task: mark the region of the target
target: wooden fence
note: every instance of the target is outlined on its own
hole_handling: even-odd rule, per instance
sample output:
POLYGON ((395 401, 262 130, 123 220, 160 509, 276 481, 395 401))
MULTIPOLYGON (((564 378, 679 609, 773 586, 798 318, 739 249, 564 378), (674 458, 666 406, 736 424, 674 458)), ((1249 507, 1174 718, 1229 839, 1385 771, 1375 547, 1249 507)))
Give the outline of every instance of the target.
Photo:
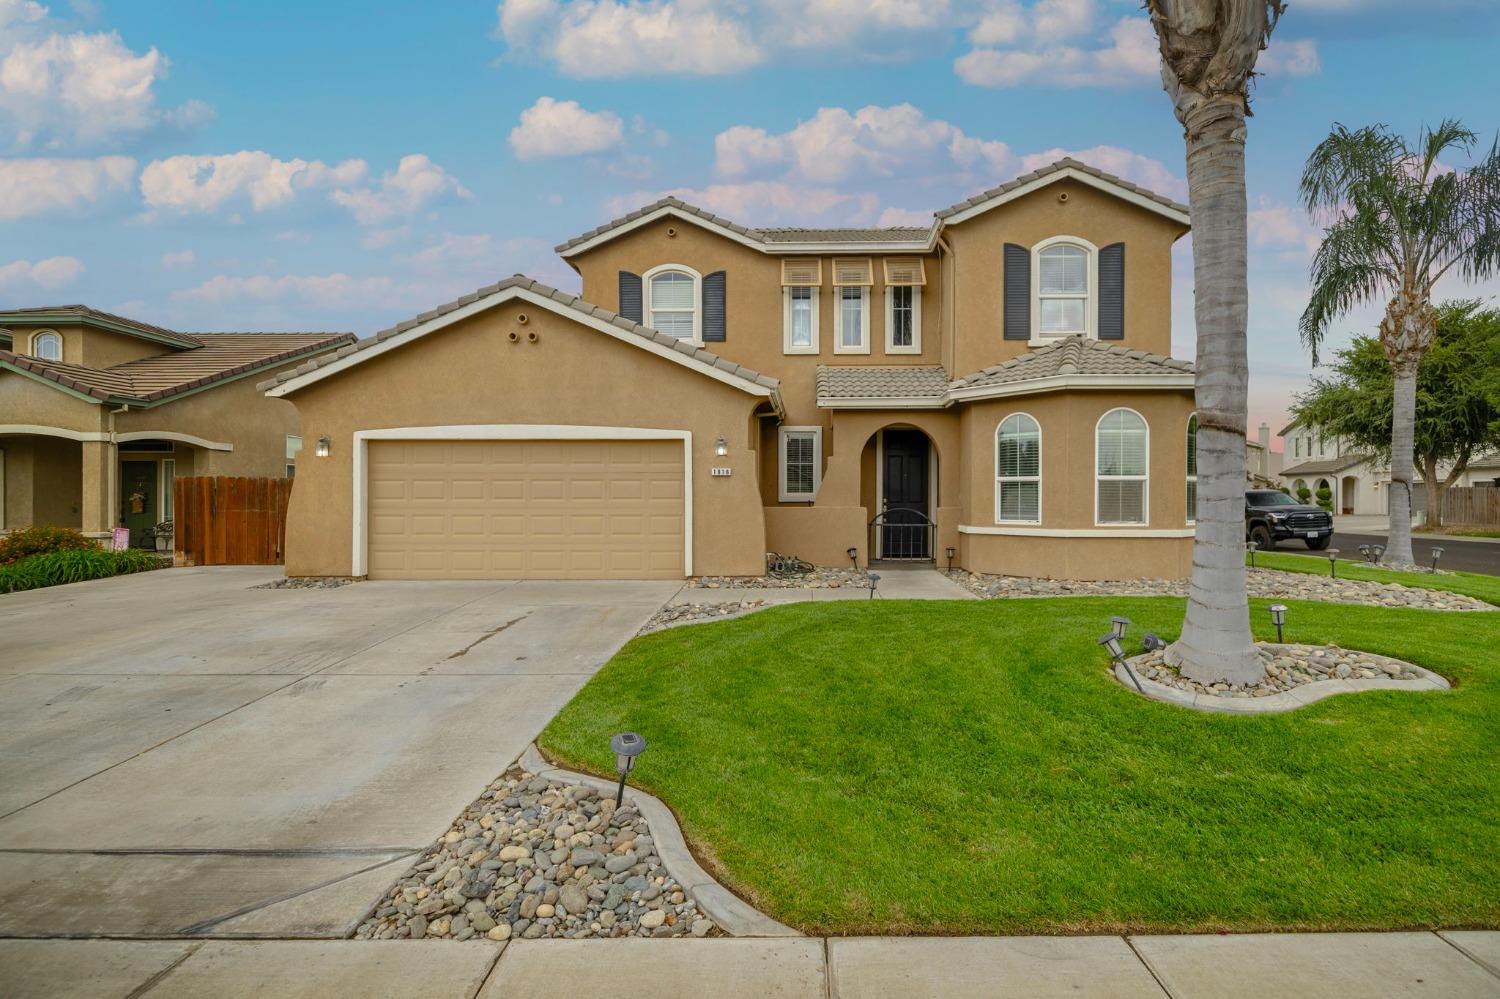
POLYGON ((1500 489, 1492 486, 1478 486, 1458 487, 1447 488, 1444 497, 1442 519, 1444 524, 1457 525, 1500 525, 1500 489))
POLYGON ((206 565, 229 564, 270 565, 283 563, 287 504, 293 483, 292 479, 226 477, 182 477, 174 482, 174 550, 187 564, 206 565))

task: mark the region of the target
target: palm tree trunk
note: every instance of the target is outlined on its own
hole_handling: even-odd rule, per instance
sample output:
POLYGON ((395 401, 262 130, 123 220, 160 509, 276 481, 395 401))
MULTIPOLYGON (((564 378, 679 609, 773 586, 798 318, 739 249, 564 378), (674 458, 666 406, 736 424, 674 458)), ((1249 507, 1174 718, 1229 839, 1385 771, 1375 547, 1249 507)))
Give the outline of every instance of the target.
POLYGON ((1188 606, 1181 637, 1166 650, 1167 659, 1186 676, 1200 682, 1256 683, 1265 676, 1249 627, 1244 538, 1248 372, 1247 347, 1247 214, 1244 161, 1245 119, 1243 103, 1224 96, 1203 98, 1179 110, 1186 130, 1189 200, 1193 218, 1198 434, 1198 506, 1188 606))
POLYGON ((1390 520, 1389 534, 1382 562, 1388 566, 1408 568, 1414 565, 1412 550, 1412 512, 1411 487, 1414 476, 1413 454, 1416 388, 1416 362, 1395 365, 1391 455, 1391 482, 1389 492, 1390 520))

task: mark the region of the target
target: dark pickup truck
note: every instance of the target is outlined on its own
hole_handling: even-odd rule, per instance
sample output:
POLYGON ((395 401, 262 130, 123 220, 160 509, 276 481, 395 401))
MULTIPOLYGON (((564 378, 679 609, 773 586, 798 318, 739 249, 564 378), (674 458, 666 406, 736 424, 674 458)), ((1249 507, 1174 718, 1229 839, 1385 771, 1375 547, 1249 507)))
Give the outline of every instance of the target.
POLYGON ((1291 539, 1303 540, 1309 549, 1322 551, 1328 548, 1333 534, 1332 515, 1318 506, 1302 504, 1284 493, 1274 490, 1246 490, 1246 540, 1256 542, 1261 550, 1272 550, 1279 541, 1291 539))

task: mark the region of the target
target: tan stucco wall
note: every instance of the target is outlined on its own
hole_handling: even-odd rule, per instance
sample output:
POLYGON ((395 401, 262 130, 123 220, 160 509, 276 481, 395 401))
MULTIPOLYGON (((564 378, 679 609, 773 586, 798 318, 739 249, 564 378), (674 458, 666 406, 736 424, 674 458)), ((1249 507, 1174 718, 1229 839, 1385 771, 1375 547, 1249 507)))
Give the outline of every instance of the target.
POLYGON ((1026 341, 1003 340, 1003 245, 1009 242, 1029 248, 1052 236, 1077 236, 1100 248, 1119 241, 1125 244, 1125 337, 1118 344, 1167 356, 1171 347, 1171 246, 1187 229, 1176 222, 1075 181, 1062 180, 943 230, 951 250, 949 279, 956 283, 950 298, 955 307, 950 322, 958 333, 949 373, 958 378, 1030 350, 1026 341))
POLYGON ((283 478, 285 471, 286 436, 299 434, 300 419, 295 406, 286 400, 267 397, 254 386, 270 376, 270 371, 262 371, 153 408, 126 412, 115 416, 116 432, 170 431, 234 445, 231 451, 199 450, 199 466, 194 474, 283 478))
POLYGON ((3 529, 15 529, 38 525, 79 528, 81 524, 81 446, 77 442, 55 438, 0 436, 0 450, 3 454, 5 493, 3 529))
POLYGON ((289 575, 342 575, 351 572, 353 435, 356 430, 399 427, 489 424, 558 424, 686 430, 692 431, 695 574, 759 574, 766 549, 750 416, 765 400, 534 305, 512 302, 465 320, 309 386, 291 397, 300 411, 306 449, 299 464, 288 520, 287 571, 289 575), (328 458, 311 457, 314 442, 324 434, 332 440, 328 458), (508 342, 510 331, 536 333, 539 342, 508 342), (724 434, 729 455, 714 454, 718 435, 724 434), (730 477, 710 477, 713 466, 732 468, 730 477), (530 317, 524 328, 517 323, 518 312, 530 317))
POLYGON ((13 332, 14 353, 30 354, 31 339, 34 332, 47 329, 60 335, 63 343, 62 360, 66 363, 85 365, 98 368, 107 367, 150 356, 161 354, 173 349, 164 345, 134 337, 75 324, 51 325, 10 325, 5 327, 13 332))

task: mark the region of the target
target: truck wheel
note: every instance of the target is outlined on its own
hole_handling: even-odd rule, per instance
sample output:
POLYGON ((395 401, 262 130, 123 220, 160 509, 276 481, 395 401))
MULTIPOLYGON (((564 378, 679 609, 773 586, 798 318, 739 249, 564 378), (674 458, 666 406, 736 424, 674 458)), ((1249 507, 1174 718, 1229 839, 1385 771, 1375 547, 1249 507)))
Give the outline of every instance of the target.
POLYGON ((1276 546, 1274 538, 1268 528, 1263 525, 1256 525, 1251 529, 1250 540, 1255 541, 1260 551, 1267 551, 1274 550, 1276 546))
POLYGON ((1331 543, 1332 535, 1328 534, 1319 537, 1315 539, 1307 539, 1306 544, 1308 549, 1316 551, 1322 551, 1327 549, 1331 543))

